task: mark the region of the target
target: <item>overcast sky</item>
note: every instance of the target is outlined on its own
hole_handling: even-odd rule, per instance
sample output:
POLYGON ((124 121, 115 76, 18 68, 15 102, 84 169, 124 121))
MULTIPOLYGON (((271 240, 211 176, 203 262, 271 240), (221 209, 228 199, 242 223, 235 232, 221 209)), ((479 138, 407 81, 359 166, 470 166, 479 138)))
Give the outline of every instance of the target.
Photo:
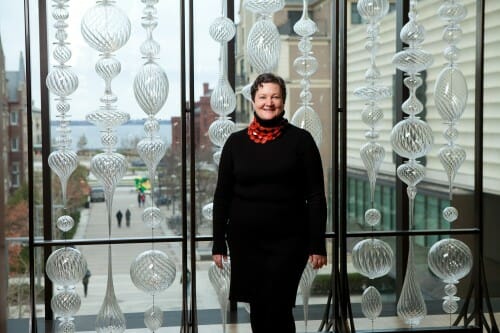
MULTIPOLYGON (((90 47, 83 38, 80 31, 80 22, 85 12, 95 5, 95 1, 87 0, 69 1, 68 40, 73 56, 67 64, 72 66, 79 79, 79 87, 70 97, 72 119, 84 119, 86 114, 100 107, 99 99, 104 92, 104 81, 95 73, 94 66, 99 57, 98 52, 90 47)), ((162 46, 157 62, 165 71, 169 79, 170 86, 168 98, 164 107, 156 116, 161 119, 170 119, 171 116, 180 114, 180 40, 179 31, 180 21, 179 16, 180 11, 178 2, 170 0, 160 0, 156 6, 158 10, 158 26, 153 33, 153 38, 162 46)), ((144 114, 135 101, 132 84, 136 73, 144 62, 138 49, 147 36, 140 24, 140 18, 144 4, 139 0, 117 0, 116 5, 125 11, 132 24, 131 36, 127 44, 114 54, 121 63, 122 71, 112 82, 112 90, 118 97, 117 108, 130 113, 132 119, 145 118, 144 114)), ((202 94, 202 86, 205 81, 213 88, 216 83, 218 67, 219 44, 212 39, 208 33, 209 27, 213 20, 221 15, 221 2, 217 0, 195 1, 195 22, 194 27, 195 43, 195 100, 202 94)), ((0 32, 6 63, 6 69, 10 71, 18 69, 19 53, 24 51, 24 34, 23 1, 2 1, 0 3, 0 32)), ((35 75, 39 72, 38 55, 37 15, 31 15, 31 35, 32 70, 35 75)), ((40 108, 40 86, 38 78, 33 78, 33 97, 36 106, 40 108)), ((49 45, 56 41, 52 27, 53 21, 50 13, 52 1, 47 0, 49 23, 49 45)), ((49 59, 50 66, 56 64, 50 54, 49 59)), ((36 1, 31 1, 34 14, 36 10, 36 1)), ((51 105, 55 106, 53 100, 55 96, 51 96, 51 105)))

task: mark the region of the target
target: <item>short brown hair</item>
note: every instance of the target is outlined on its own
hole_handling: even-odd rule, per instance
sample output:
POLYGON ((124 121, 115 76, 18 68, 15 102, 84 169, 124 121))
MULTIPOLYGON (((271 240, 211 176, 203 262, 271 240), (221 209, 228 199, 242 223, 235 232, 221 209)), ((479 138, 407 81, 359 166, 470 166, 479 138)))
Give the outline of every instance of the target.
POLYGON ((251 87, 251 95, 252 101, 254 101, 257 90, 265 83, 274 83, 279 85, 280 86, 282 98, 284 103, 286 99, 286 86, 285 82, 280 76, 270 73, 263 73, 258 76, 253 83, 251 87))

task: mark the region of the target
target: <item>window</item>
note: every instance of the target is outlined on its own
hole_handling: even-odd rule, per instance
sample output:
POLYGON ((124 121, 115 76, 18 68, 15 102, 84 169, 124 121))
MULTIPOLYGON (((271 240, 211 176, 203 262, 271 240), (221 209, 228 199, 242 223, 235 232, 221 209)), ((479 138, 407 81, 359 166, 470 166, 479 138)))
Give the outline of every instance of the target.
POLYGON ((20 185, 20 167, 19 162, 14 162, 12 163, 11 176, 11 186, 15 188, 19 187, 20 185))
POLYGON ((13 125, 18 125, 18 119, 19 115, 18 111, 12 111, 10 114, 10 124, 13 125))
POLYGON ((19 150, 19 137, 13 137, 15 138, 11 138, 11 151, 14 152, 18 152, 19 150))

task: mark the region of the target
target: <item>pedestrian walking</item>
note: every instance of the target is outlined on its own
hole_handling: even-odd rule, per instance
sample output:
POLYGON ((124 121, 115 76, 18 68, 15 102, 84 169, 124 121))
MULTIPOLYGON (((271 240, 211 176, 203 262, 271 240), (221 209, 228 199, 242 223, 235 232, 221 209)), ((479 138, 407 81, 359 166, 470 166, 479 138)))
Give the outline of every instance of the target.
POLYGON ((121 227, 121 223, 123 215, 121 211, 122 210, 118 210, 118 212, 116 214, 117 221, 118 225, 118 227, 121 227))
POLYGON ((141 203, 142 199, 141 196, 141 192, 139 191, 137 196, 138 206, 141 207, 141 203))
POLYGON ((126 226, 129 227, 130 227, 131 215, 131 213, 129 209, 127 208, 125 215, 126 221, 126 226))
POLYGON ((141 198, 140 198, 142 206, 143 208, 145 204, 145 199, 146 197, 144 193, 141 193, 141 198))
POLYGON ((87 297, 88 289, 89 277, 90 279, 91 274, 90 270, 87 268, 87 270, 82 280, 83 287, 84 291, 84 297, 87 297))

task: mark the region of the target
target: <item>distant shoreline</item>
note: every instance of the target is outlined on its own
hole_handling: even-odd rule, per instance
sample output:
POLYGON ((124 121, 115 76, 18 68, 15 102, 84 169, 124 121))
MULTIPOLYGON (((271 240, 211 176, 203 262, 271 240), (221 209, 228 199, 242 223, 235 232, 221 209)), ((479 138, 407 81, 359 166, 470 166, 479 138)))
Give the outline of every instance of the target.
MULTIPOLYGON (((86 120, 69 120, 70 124, 71 127, 71 125, 80 126, 93 126, 95 125, 86 120)), ((143 125, 145 120, 146 119, 132 119, 127 122, 123 125, 143 125)), ((54 126, 58 125, 60 121, 58 120, 50 120, 50 125, 54 126)), ((157 121, 161 124, 171 124, 171 120, 159 120, 157 121)))

